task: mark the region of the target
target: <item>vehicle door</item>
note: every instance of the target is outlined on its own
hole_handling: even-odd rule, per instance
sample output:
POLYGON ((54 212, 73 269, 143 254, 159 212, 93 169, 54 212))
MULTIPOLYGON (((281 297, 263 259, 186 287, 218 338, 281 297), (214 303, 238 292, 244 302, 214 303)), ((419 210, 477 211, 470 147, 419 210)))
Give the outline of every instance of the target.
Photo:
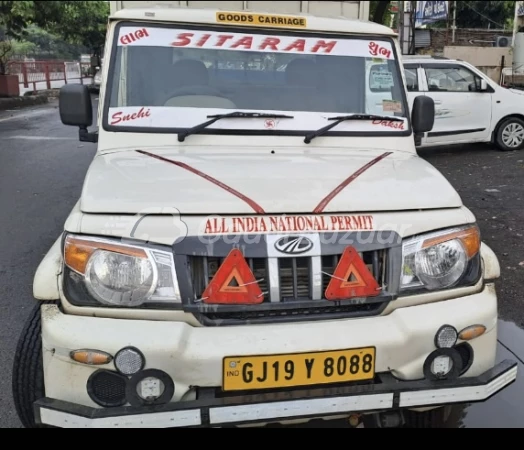
POLYGON ((486 92, 481 91, 481 78, 468 68, 459 64, 429 63, 423 63, 422 66, 428 91, 426 94, 435 100, 436 116, 434 129, 427 136, 423 143, 424 146, 431 146, 477 142, 488 142, 491 136, 493 89, 489 88, 486 92))

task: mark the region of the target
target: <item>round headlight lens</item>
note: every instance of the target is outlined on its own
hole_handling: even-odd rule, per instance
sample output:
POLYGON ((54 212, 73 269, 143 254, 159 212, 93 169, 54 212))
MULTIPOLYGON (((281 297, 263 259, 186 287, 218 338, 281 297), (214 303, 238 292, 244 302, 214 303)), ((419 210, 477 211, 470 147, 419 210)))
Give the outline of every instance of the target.
POLYGON ((425 286, 429 290, 445 289, 454 286, 462 277, 467 269, 468 257, 466 252, 462 244, 459 240, 452 240, 420 251, 416 254, 415 261, 416 273, 418 278, 425 286))
POLYGON ((102 250, 97 250, 91 258, 86 268, 86 285, 90 294, 101 303, 110 306, 133 307, 142 305, 155 290, 157 278, 154 267, 149 260, 102 250))

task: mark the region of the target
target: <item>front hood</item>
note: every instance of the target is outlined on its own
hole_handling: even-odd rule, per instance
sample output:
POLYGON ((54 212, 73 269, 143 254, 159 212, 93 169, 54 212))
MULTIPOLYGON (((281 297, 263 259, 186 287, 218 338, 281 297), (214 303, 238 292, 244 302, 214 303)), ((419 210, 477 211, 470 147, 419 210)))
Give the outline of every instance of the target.
POLYGON ((386 153, 377 150, 355 151, 335 149, 313 149, 307 152, 298 149, 229 151, 224 152, 216 148, 191 149, 191 155, 181 150, 152 149, 142 153, 137 151, 96 156, 87 176, 81 201, 81 208, 84 213, 105 214, 138 214, 160 209, 178 210, 184 215, 309 214, 316 213, 405 211, 410 210, 452 208, 462 207, 462 201, 448 181, 432 166, 417 156, 403 153, 386 153))

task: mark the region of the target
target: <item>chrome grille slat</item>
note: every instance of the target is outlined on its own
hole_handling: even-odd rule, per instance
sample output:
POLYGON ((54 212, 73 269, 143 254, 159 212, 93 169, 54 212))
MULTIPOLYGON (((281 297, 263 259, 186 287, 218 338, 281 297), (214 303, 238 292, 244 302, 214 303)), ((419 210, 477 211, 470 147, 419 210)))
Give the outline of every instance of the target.
POLYGON ((203 257, 203 271, 204 283, 209 283, 209 282, 211 279, 209 275, 209 264, 208 259, 207 257, 203 257))
POLYGON ((310 273, 311 293, 311 297, 313 301, 318 301, 322 300, 325 291, 322 290, 323 286, 322 281, 323 277, 322 270, 322 257, 311 257, 310 266, 310 273))
POLYGON ((372 272, 375 278, 375 279, 380 280, 380 265, 379 256, 378 252, 373 252, 373 258, 372 256, 373 264, 373 272, 372 272))
POLYGON ((276 258, 268 258, 268 274, 269 294, 269 298, 271 303, 280 303, 281 301, 280 272, 279 260, 276 258))
MULTIPOLYGON (((293 298, 298 300, 299 296, 299 277, 297 259, 293 258, 292 261, 292 266, 293 288, 293 298)), ((305 280, 308 284, 309 280, 309 279, 305 280)), ((309 273, 307 273, 306 276, 309 277, 309 273)))

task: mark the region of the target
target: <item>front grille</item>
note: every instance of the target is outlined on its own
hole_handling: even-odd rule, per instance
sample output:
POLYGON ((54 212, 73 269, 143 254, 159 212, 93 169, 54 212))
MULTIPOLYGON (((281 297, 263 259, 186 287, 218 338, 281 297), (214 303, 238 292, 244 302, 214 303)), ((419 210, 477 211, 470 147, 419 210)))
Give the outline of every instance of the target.
MULTIPOLYGON (((282 258, 275 261, 265 259, 247 258, 248 263, 264 295, 264 301, 273 303, 306 300, 324 300, 324 294, 340 261, 342 254, 338 255, 321 257, 321 273, 314 273, 313 258, 282 258), (270 275, 269 264, 277 264, 278 270, 278 293, 274 294, 279 298, 272 298, 270 290, 270 275), (322 289, 319 294, 314 292, 313 281, 314 276, 322 276, 322 289)), ((195 300, 198 304, 206 288, 212 280, 226 258, 190 257, 189 261, 195 300)), ((375 278, 383 289, 387 287, 385 283, 387 262, 386 257, 388 253, 384 250, 360 253, 360 255, 375 278)))
MULTIPOLYGON (((188 257, 188 266, 193 288, 192 303, 197 309, 197 317, 207 326, 228 324, 233 325, 242 323, 279 322, 319 319, 334 319, 346 317, 373 315, 380 314, 391 299, 384 295, 363 302, 359 299, 337 302, 325 300, 325 293, 342 256, 341 254, 308 258, 246 258, 264 295, 263 304, 237 307, 205 305, 202 299, 204 292, 226 258, 195 256, 188 257)), ((382 288, 384 294, 387 290, 387 249, 365 252, 361 252, 360 256, 382 288)))

